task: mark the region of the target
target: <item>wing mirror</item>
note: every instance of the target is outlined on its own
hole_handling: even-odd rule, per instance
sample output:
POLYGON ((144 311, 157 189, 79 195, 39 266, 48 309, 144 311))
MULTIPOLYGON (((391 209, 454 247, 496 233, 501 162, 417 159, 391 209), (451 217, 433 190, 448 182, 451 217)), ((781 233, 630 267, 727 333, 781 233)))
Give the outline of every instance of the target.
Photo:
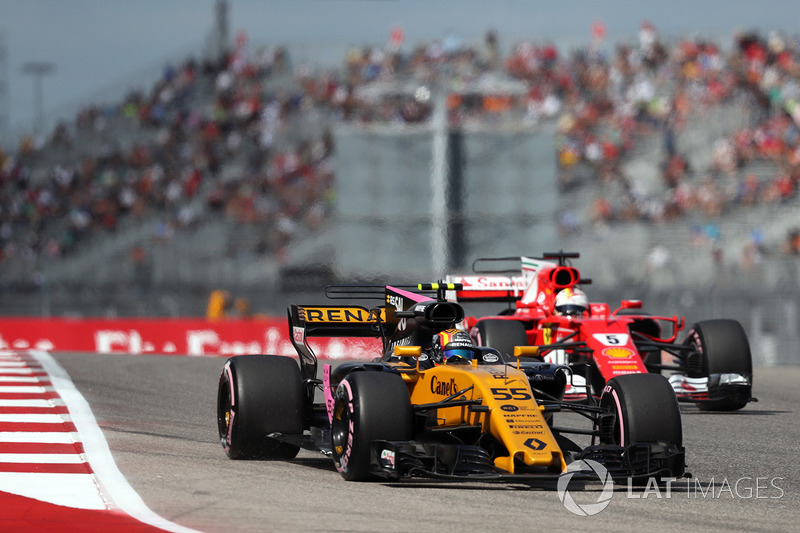
POLYGON ((539 346, 515 346, 513 355, 517 360, 517 369, 521 368, 520 367, 520 357, 537 357, 539 354, 539 346))

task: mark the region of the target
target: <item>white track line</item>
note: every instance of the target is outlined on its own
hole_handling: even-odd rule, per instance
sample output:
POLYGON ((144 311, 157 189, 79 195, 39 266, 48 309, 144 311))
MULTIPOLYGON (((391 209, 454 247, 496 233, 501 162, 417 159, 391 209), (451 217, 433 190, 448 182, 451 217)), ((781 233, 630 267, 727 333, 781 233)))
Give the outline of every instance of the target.
POLYGON ((41 394, 46 392, 46 388, 39 386, 0 386, 0 393, 32 393, 41 394))
POLYGON ((42 399, 0 399, 0 407, 34 407, 51 408, 56 407, 54 403, 48 400, 42 399))
POLYGON ((51 413, 18 414, 8 414, 0 413, 0 422, 27 423, 64 423, 64 419, 59 414, 51 413))
MULTIPOLYGON (((105 503, 99 496, 96 482, 92 474, 68 473, 8 472, 0 472, 0 484, 17 487, 15 492, 20 495, 34 499, 45 501, 59 501, 61 505, 80 509, 99 510, 107 510, 105 503), (69 491, 65 493, 64 487, 69 486, 69 491)), ((65 529, 69 529, 68 524, 64 524, 65 529)))
POLYGON ((38 377, 22 376, 0 376, 0 383, 14 382, 17 383, 37 383, 40 381, 38 377))
POLYGON ((66 432, 0 432, 0 442, 27 443, 44 443, 67 444, 74 444, 76 441, 70 433, 66 432))
POLYGON ((67 453, 54 454, 26 453, 0 453, 0 463, 29 463, 66 464, 80 464, 85 462, 78 453, 71 454, 67 453))

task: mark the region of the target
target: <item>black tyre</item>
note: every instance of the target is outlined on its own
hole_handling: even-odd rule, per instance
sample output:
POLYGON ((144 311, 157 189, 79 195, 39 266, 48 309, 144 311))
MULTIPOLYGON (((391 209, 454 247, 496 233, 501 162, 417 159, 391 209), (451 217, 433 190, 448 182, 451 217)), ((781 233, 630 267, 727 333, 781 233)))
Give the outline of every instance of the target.
POLYGON ((632 481, 637 484, 645 483, 651 475, 661 479, 682 477, 685 471, 684 456, 682 445, 682 426, 680 412, 676 396, 668 380, 659 374, 630 374, 615 377, 608 381, 600 400, 600 405, 616 415, 613 427, 601 428, 601 441, 606 444, 616 444, 622 446, 628 446, 632 444, 649 444, 653 446, 647 456, 648 465, 646 471, 631 475, 632 481))
MULTIPOLYGON (((516 320, 494 319, 487 319, 481 320, 472 328, 471 334, 477 345, 490 347, 496 349, 503 357, 505 362, 511 362, 515 361, 514 355, 514 346, 525 346, 529 345, 528 337, 524 326, 522 322, 516 320)), ((529 358, 521 358, 524 360, 529 358)))
POLYGON ((666 378, 657 374, 631 374, 615 377, 608 381, 599 400, 601 405, 617 415, 613 431, 605 435, 606 444, 615 444, 626 446, 632 443, 650 443, 661 442, 674 444, 678 447, 682 446, 682 427, 680 411, 674 391, 666 378))
MULTIPOLYGON (((729 319, 715 319, 696 323, 690 330, 684 343, 692 347, 701 354, 699 366, 700 370, 699 377, 708 377, 714 374, 739 374, 745 376, 752 382, 752 360, 749 342, 745 331, 738 321, 729 319)), ((718 411, 732 411, 740 409, 746 405, 750 398, 750 388, 745 391, 724 399, 697 403, 698 407, 703 410, 718 411)))
POLYGON ((372 480, 371 467, 372 443, 376 440, 401 441, 411 440, 413 436, 413 416, 408 389, 401 377, 395 374, 369 371, 356 371, 345 377, 339 385, 336 392, 331 432, 332 455, 337 469, 345 479, 353 481, 372 480))
POLYGON ((230 358, 224 365, 219 382, 217 409, 218 427, 221 444, 230 459, 255 459, 290 460, 298 454, 299 447, 267 437, 270 433, 297 434, 303 433, 303 405, 304 397, 299 366, 292 358, 268 355, 244 355, 230 358))

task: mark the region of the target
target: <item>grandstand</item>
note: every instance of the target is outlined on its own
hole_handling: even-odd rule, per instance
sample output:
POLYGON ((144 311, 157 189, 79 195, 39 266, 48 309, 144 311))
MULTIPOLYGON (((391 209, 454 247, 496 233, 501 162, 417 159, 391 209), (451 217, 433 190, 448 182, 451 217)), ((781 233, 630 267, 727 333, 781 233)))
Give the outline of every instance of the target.
MULTIPOLYGON (((298 292, 318 290, 329 281, 404 276, 410 279, 436 277, 438 270, 466 269, 476 256, 534 254, 557 248, 579 251, 598 298, 639 297, 658 302, 653 312, 686 313, 689 319, 711 317, 733 308, 750 327, 773 320, 761 299, 791 289, 781 316, 795 317, 784 333, 797 330, 797 252, 786 240, 797 225, 798 131, 788 112, 791 93, 764 103, 764 78, 782 64, 772 58, 753 80, 753 36, 723 60, 720 52, 702 41, 682 41, 652 57, 643 50, 623 49, 608 59, 589 49, 566 55, 527 43, 499 63, 480 43, 438 54, 422 44, 406 55, 367 47, 349 52, 340 70, 299 68, 286 48, 271 48, 249 64, 189 58, 169 70, 147 92, 126 94, 116 104, 85 108, 40 140, 24 139, 16 151, 5 149, 1 186, 2 308, 5 315, 202 315, 209 292, 217 287, 248 298, 255 310, 279 315, 298 292), (720 142, 728 139, 739 152, 728 166, 720 142), (743 195, 750 180, 760 186, 752 199, 743 195), (748 142, 740 141, 741 132, 752 132, 748 142), (782 146, 776 153, 763 138, 782 146), (443 185, 436 190, 437 168, 443 185)), ((789 86, 793 69, 771 75, 789 86)), ((795 43, 784 46, 796 62, 800 56, 795 43)))

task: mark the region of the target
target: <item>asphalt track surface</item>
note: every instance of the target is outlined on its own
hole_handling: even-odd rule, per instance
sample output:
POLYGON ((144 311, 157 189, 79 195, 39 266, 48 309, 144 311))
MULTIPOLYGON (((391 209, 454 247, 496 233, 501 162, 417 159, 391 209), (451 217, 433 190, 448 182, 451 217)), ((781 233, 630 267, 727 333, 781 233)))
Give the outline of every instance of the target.
MULTIPOLYGON (((746 531, 755 532, 800 531, 800 416, 800 366, 756 369, 754 395, 760 400, 735 413, 704 413, 689 405, 681 406, 688 468, 694 477, 673 482, 668 493, 666 487, 629 488, 618 482, 606 508, 593 516, 576 516, 563 505, 555 488, 495 483, 439 484, 427 482, 397 483, 355 483, 343 481, 325 455, 304 451, 293 462, 229 461, 218 442, 215 414, 216 389, 223 358, 201 358, 63 353, 54 355, 89 403, 108 443, 118 467, 151 510, 170 521, 207 533, 228 532, 361 531, 439 533, 473 531, 574 531, 578 528, 594 531, 746 531)), ((570 488, 569 495, 581 506, 599 502, 603 486, 593 482, 580 491, 570 488)))

